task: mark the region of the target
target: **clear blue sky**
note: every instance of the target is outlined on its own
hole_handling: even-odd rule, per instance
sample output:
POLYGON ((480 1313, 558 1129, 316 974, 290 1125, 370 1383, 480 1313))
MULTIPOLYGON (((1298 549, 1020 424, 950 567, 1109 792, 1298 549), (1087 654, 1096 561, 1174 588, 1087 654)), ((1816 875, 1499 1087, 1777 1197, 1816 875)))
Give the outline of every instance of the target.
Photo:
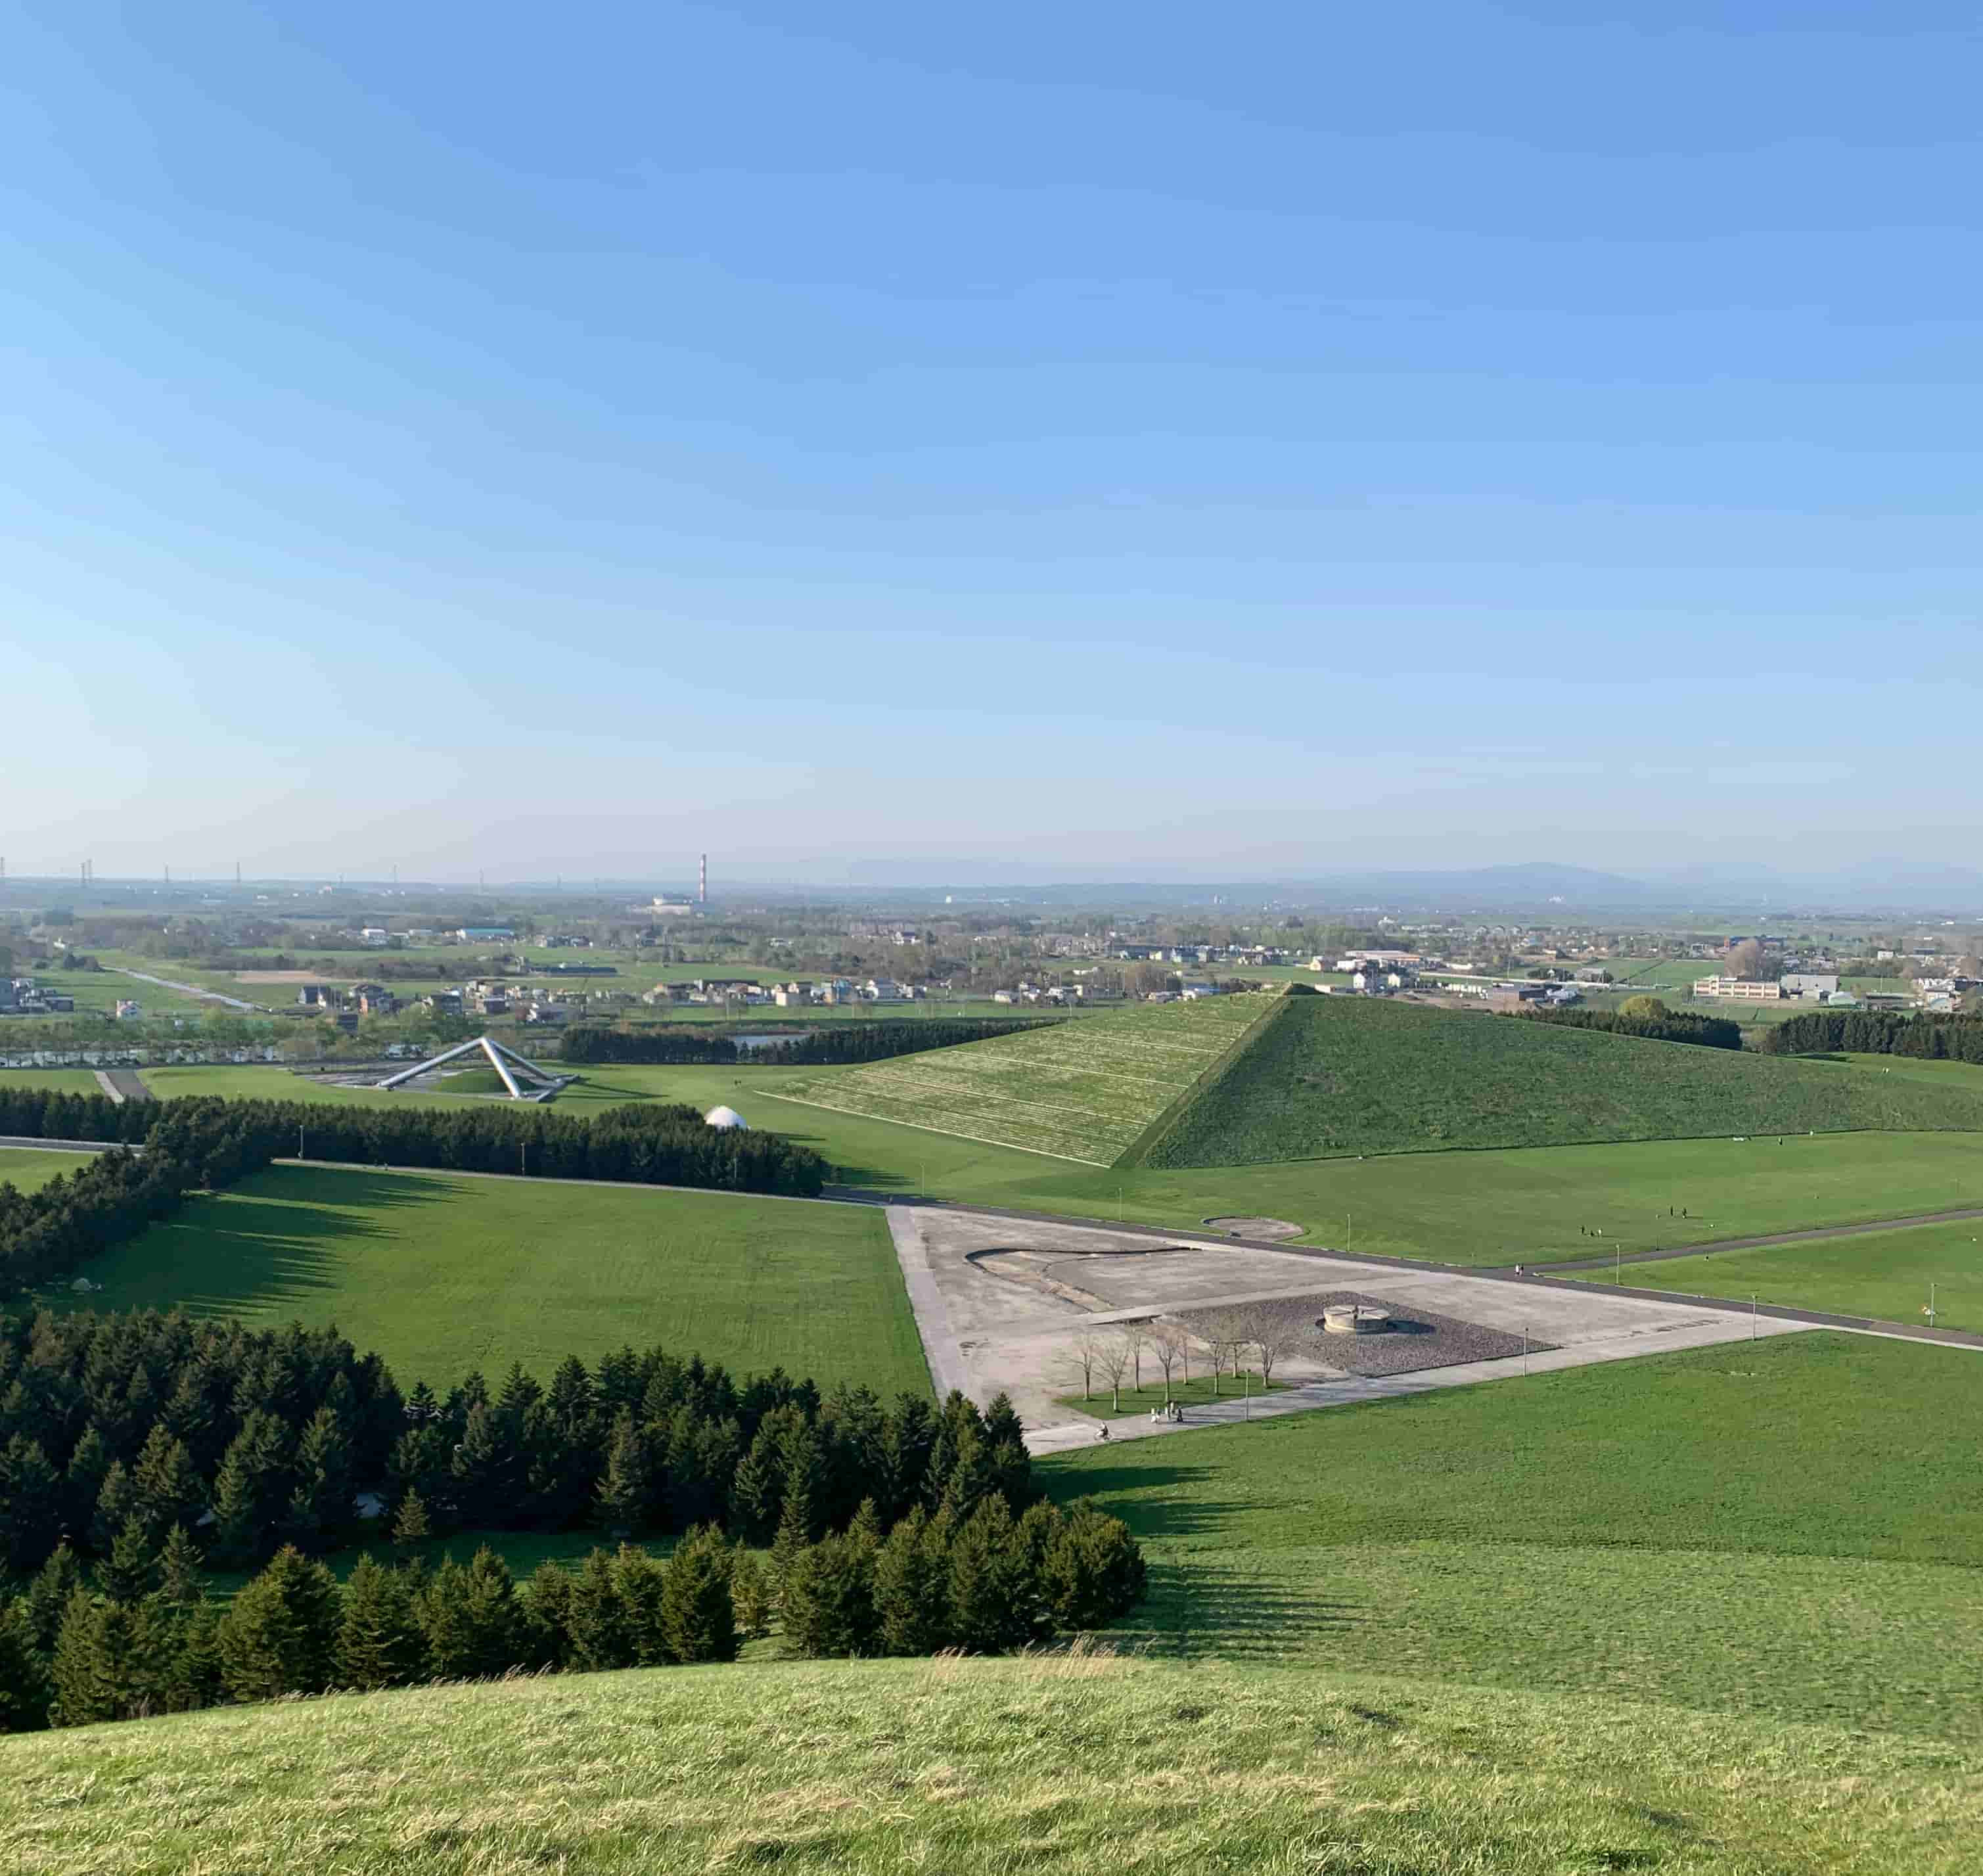
POLYGON ((643 5, 29 4, 0 8, 0 550, 5 551, 0 845, 11 869, 331 871, 451 876, 673 871, 704 846, 742 871, 824 878, 860 856, 1057 861, 1182 876, 1553 858, 1603 865, 1973 850, 1980 543, 1978 33, 1973 8, 1831 0, 1473 5, 643 5))

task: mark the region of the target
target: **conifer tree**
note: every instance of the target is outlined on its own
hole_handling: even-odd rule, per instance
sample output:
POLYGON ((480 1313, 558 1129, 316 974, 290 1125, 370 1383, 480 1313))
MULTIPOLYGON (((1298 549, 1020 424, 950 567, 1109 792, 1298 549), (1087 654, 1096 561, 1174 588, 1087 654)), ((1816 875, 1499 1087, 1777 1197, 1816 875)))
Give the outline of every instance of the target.
POLYGON ((988 1499, 998 1495, 999 1473, 983 1439, 975 1426, 966 1424, 958 1430, 941 1506, 961 1529, 988 1499))
POLYGON ((226 1686, 236 1700, 270 1699, 287 1692, 319 1692, 330 1684, 334 1665, 339 1611, 338 1587, 327 1567, 284 1546, 263 1571, 239 1593, 222 1622, 218 1638, 220 1667, 226 1686))
POLYGON ((50 1670, 52 1697, 48 1710, 49 1724, 58 1727, 87 1724, 121 1717, 129 1647, 131 1620, 129 1610, 78 1589, 66 1603, 55 1640, 50 1670))
POLYGON ((54 1547, 61 1528, 63 1483, 38 1442, 15 1433, 0 1449, 0 1572, 25 1572, 38 1567, 54 1547))
POLYGON ((626 1537, 645 1527, 651 1519, 655 1482, 654 1457, 646 1431, 635 1422, 630 1410, 622 1410, 616 1420, 597 1494, 600 1518, 608 1530, 626 1537))
POLYGON ((0 1602, 0 1734, 24 1732, 38 1729, 47 1724, 48 1709, 52 1692, 44 1652, 39 1644, 34 1616, 24 1595, 0 1602))
POLYGON ((994 1488, 1002 1493, 1016 1517, 1035 1502, 1038 1494, 1032 1480, 1030 1459, 1024 1445, 1024 1427, 1008 1396, 1001 1391, 985 1411, 984 1426, 985 1446, 992 1463, 994 1488))
POLYGON ((193 1710, 219 1704, 226 1692, 220 1668, 219 1638, 222 1612, 210 1603, 202 1602, 193 1606, 172 1610, 176 1644, 160 1678, 159 1690, 164 1710, 175 1712, 193 1710))
POLYGON ((932 1520, 918 1506, 894 1527, 877 1554, 874 1576, 878 1645, 884 1654, 911 1656, 933 1654, 948 1644, 949 1630, 948 1522, 941 1518, 932 1520))
POLYGON ((446 1512, 451 1495, 451 1456, 450 1436, 440 1423, 430 1420, 410 1428, 395 1443, 387 1465, 389 1490, 396 1503, 410 1493, 418 1493, 430 1522, 438 1527, 447 1522, 446 1512))
POLYGON ((112 1602, 126 1606, 135 1604, 151 1591, 155 1555, 145 1523, 135 1514, 129 1517, 112 1544, 108 1557, 99 1561, 94 1573, 99 1591, 112 1602))
POLYGON ((453 1494, 460 1520, 470 1529, 508 1523, 517 1504, 522 1477, 515 1430, 505 1416, 484 1402, 470 1407, 460 1441, 456 1443, 450 1467, 453 1494))
POLYGON ((156 1542, 172 1525, 194 1521, 206 1507, 206 1494, 188 1447, 160 1424, 153 1424, 133 1470, 134 1513, 143 1523, 148 1534, 156 1542))
POLYGON ((483 1546, 467 1567, 445 1558, 421 1593, 417 1613, 430 1672, 437 1678, 457 1680, 498 1675, 518 1663, 520 1621, 510 1572, 493 1551, 483 1546))
POLYGON ((928 1401, 905 1393, 898 1396, 884 1430, 884 1473, 888 1496, 883 1509, 891 1528, 924 1499, 925 1481, 935 1433, 935 1416, 928 1401))
POLYGON ((209 1370, 207 1363, 195 1359, 180 1371, 157 1423, 187 1448, 196 1473, 203 1474, 217 1466, 223 1450, 218 1443, 219 1428, 209 1396, 209 1370))
POLYGON ((737 1468, 732 1480, 728 1509, 731 1528, 747 1543, 761 1544, 768 1542, 777 1527, 782 1506, 783 1456, 779 1446, 781 1429, 768 1422, 761 1426, 754 1440, 737 1468))
POLYGON ((310 1530, 326 1544, 335 1544, 347 1530, 353 1516, 352 1458, 349 1440, 336 1413, 328 1406, 319 1409, 304 1430, 298 1444, 293 1469, 296 1481, 292 1501, 310 1530))
POLYGON ((58 1546, 29 1584, 21 1600, 26 1610, 38 1649, 44 1654, 51 1653, 71 1597, 83 1587, 83 1572, 74 1552, 65 1541, 58 1546))
POLYGON ((789 1428, 784 1442, 784 1472, 782 1483, 780 1535, 782 1540, 788 1531, 801 1543, 811 1542, 821 1530, 820 1506, 823 1493, 823 1463, 819 1438, 811 1423, 801 1421, 789 1428))
POLYGON ((884 1534, 875 1502, 871 1496, 862 1500, 848 1526, 847 1537, 857 1545, 871 1551, 878 1550, 883 1540, 884 1534))
POLYGON ((67 1530, 81 1536, 87 1536, 92 1522, 99 1496, 112 1459, 100 1431, 93 1421, 85 1428, 73 1447, 65 1472, 63 1502, 67 1530))
POLYGON ((612 1554, 597 1547, 588 1554, 571 1585, 566 1612, 568 1657, 571 1667, 586 1670, 607 1670, 630 1665, 634 1657, 617 1583, 612 1554))
POLYGON ((969 1653, 999 1653, 1020 1645, 1028 1639, 1029 1626, 1024 1563, 1015 1544, 1014 1521, 1003 1498, 992 1494, 955 1533, 950 1546, 949 1622, 954 1642, 969 1653))
POLYGON ((684 1531, 714 1512, 718 1506, 709 1471, 704 1440, 705 1423, 693 1410, 684 1410, 673 1416, 666 1449, 664 1503, 667 1528, 684 1531))
POLYGON ((486 1544, 478 1549, 465 1576, 465 1605, 468 1623, 478 1640, 480 1674, 498 1675, 521 1664, 523 1654, 522 1613, 517 1601, 513 1577, 505 1561, 486 1544))
POLYGON ((669 1658, 681 1663, 734 1660, 738 1649, 737 1627, 732 1593, 732 1556, 714 1526, 706 1526, 691 1531, 677 1547, 663 1567, 660 1617, 669 1658))
POLYGON ((158 1553, 153 1577, 158 1594, 169 1605, 189 1609, 203 1604, 207 1595, 202 1555, 185 1525, 173 1524, 158 1553))
POLYGON ((781 1622, 787 1652, 820 1657, 836 1658, 871 1654, 878 1650, 878 1627, 874 1597, 875 1548, 871 1543, 846 1535, 830 1535, 791 1555, 781 1586, 781 1622))
POLYGON ((1046 1553, 1042 1571, 1042 1589, 1061 1627, 1077 1630, 1098 1628, 1128 1613, 1142 1600, 1146 1587, 1146 1570, 1140 1548, 1122 1520, 1085 1504, 1076 1504, 1068 1511, 1061 1531, 1046 1553))
POLYGON ((138 1507, 136 1489, 128 1469, 121 1460, 113 1460, 105 1473, 92 1517, 89 1530, 90 1543, 100 1553, 107 1553, 138 1507))
POLYGON ((266 1548, 278 1513, 283 1510, 290 1496, 286 1437, 282 1423, 273 1413, 258 1409, 249 1411, 241 1431, 229 1446, 215 1482, 212 1506, 216 1522, 216 1555, 236 1567, 254 1562, 266 1548))
POLYGON ((573 1579, 567 1570, 548 1560, 541 1563, 520 1588, 517 1597, 523 1617, 529 1664, 553 1668, 567 1666, 570 1654, 569 1630, 573 1579))
POLYGON ((624 1624, 624 1632, 634 1665, 650 1666, 664 1664, 670 1659, 664 1613, 665 1577, 664 1567, 644 1550, 623 1543, 614 1561, 614 1582, 624 1624))
POLYGON ((768 1634, 773 1607, 772 1587, 762 1563, 756 1553, 740 1543, 731 1550, 731 1583, 734 1620, 740 1639, 754 1639, 768 1634))
POLYGON ((339 1687, 365 1690, 405 1684, 420 1677, 423 1655, 423 1638, 415 1616, 412 1593, 405 1575, 365 1556, 353 1567, 343 1588, 336 1657, 336 1682, 339 1687))
POLYGON ((409 1490, 402 1499, 394 1517, 391 1533, 393 1543, 403 1556, 430 1537, 430 1533, 426 1503, 417 1490, 409 1490))

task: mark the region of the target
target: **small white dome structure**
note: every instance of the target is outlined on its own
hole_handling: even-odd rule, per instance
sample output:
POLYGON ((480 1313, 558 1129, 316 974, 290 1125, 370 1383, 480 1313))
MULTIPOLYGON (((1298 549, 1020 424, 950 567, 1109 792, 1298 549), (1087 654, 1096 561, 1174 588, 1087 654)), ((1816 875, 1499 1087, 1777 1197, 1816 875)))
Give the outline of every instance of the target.
POLYGON ((710 1111, 704 1117, 706 1125, 716 1129, 748 1130, 748 1124, 741 1115, 728 1105, 718 1105, 710 1111))

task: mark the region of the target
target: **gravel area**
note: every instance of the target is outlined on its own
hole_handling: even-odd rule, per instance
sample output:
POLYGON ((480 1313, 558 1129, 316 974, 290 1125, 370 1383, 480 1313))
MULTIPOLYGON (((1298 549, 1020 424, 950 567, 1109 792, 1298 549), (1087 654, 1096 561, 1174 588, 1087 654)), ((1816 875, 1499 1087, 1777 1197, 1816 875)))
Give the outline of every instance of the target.
MULTIPOLYGON (((1362 1376, 1384 1376, 1519 1356, 1525 1346, 1522 1336, 1430 1312, 1384 1296, 1347 1290, 1329 1290, 1262 1305, 1298 1326, 1285 1353, 1290 1358, 1362 1376), (1324 1309, 1354 1304, 1389 1313, 1389 1326, 1381 1332, 1358 1335, 1324 1333, 1320 1325, 1324 1309)), ((1175 1318, 1198 1335, 1211 1337, 1226 1310, 1182 1310, 1175 1318)), ((1526 1345, 1530 1353, 1542 1353, 1557 1346, 1533 1338, 1526 1345)), ((1243 1307, 1236 1313, 1243 1319, 1248 1311, 1243 1307)))
MULTIPOLYGON (((1310 1313, 1319 1320, 1323 1308, 1355 1303, 1391 1312, 1391 1327, 1383 1333, 1357 1336, 1317 1334, 1306 1353, 1330 1366, 1363 1376, 1392 1375, 1520 1355, 1524 1345, 1521 1336, 1397 1303, 1396 1300, 1348 1290, 1318 1293, 1310 1313)), ((1532 1339, 1527 1346, 1533 1353, 1555 1346, 1532 1339)))
POLYGON ((1202 1221, 1207 1226, 1230 1236, 1259 1239, 1299 1237, 1306 1227, 1293 1222, 1265 1216, 1221 1216, 1206 1219, 1202 1221))

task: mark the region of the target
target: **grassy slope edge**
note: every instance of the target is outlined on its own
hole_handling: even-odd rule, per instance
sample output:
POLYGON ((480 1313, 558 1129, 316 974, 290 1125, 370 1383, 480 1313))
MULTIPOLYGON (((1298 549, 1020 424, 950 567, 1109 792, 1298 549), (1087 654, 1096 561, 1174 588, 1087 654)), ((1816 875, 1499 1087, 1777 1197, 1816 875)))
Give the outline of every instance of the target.
POLYGON ((347 1696, 0 1741, 0 1847, 24 1876, 89 1868, 99 1876, 166 1876, 227 1868, 387 1870, 403 1876, 698 1871, 764 1866, 870 1872, 1105 1869, 1123 1875, 1206 1868, 1389 1876, 1633 1869, 1694 1872, 1823 1868, 1936 1876, 1966 1869, 1983 1814, 1979 1761, 1955 1747, 1901 1737, 1710 1717, 1601 1699, 1552 1697, 1279 1669, 1159 1664, 1082 1654, 1008 1660, 840 1663, 664 1670, 347 1696))
POLYGON ((1284 1021, 1290 1004, 1286 997, 1277 999, 1233 1038, 1230 1044, 1162 1111, 1115 1162, 1115 1169, 1129 1169, 1144 1164, 1148 1153, 1182 1118, 1260 1039, 1269 1028, 1284 1021))

